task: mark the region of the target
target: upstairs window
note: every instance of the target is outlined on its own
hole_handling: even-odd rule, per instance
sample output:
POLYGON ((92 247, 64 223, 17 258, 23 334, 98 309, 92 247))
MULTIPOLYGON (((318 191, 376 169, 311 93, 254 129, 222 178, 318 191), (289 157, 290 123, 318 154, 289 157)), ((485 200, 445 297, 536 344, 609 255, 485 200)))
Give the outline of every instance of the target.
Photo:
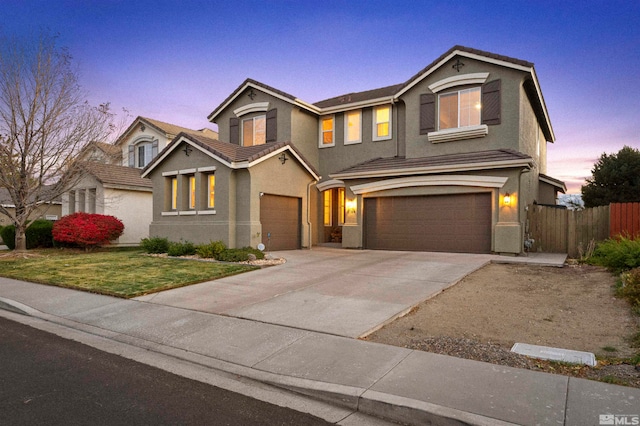
POLYGON ((129 150, 128 167, 145 168, 158 153, 158 140, 152 140, 130 145, 128 148, 129 150))
POLYGON ((385 140, 391 138, 391 105, 385 105, 374 108, 373 113, 373 140, 385 140))
POLYGON ((480 87, 476 87, 443 94, 439 96, 439 130, 464 127, 475 126, 481 125, 481 92, 480 87))
POLYGON ((335 144, 334 131, 334 116, 325 117, 321 118, 320 137, 320 147, 328 146, 332 146, 335 144))
POLYGON ((207 179, 208 185, 207 183, 208 191, 208 208, 214 208, 215 206, 215 176, 214 174, 210 174, 207 179))
POLYGON ((358 143, 362 141, 361 134, 361 111, 351 111, 345 113, 345 136, 344 145, 358 143))
POLYGON ((251 118, 242 120, 242 145, 246 146, 261 145, 266 143, 266 115, 262 115, 251 118))

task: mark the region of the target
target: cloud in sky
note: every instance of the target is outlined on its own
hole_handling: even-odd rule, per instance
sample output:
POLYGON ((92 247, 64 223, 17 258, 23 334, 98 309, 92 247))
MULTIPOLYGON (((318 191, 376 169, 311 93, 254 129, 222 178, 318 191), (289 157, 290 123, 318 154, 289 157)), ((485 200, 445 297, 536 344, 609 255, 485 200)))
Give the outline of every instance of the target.
POLYGON ((451 47, 459 44, 534 62, 557 139, 548 149, 548 175, 564 180, 575 193, 602 152, 616 152, 625 145, 640 148, 640 85, 636 79, 640 63, 640 1, 583 1, 579 3, 548 1, 441 2, 429 1, 341 1, 303 2, 291 0, 273 1, 229 1, 4 0, 0 29, 8 34, 30 34, 44 27, 59 33, 61 43, 69 48, 81 70, 82 85, 89 90, 92 103, 110 102, 116 110, 124 106, 134 115, 146 116, 192 128, 215 127, 205 117, 248 76, 312 103, 345 93, 371 89, 404 82, 451 47))

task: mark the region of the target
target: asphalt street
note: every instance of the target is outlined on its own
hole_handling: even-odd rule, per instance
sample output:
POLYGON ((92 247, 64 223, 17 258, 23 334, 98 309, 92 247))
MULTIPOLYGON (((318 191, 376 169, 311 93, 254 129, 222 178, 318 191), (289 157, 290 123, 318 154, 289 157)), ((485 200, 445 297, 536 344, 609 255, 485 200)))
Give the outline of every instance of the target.
POLYGON ((106 353, 80 343, 62 338, 0 317, 0 417, 5 424, 20 425, 46 424, 51 425, 170 425, 249 425, 329 425, 323 420, 303 413, 273 405, 203 383, 191 380, 115 355, 106 353))

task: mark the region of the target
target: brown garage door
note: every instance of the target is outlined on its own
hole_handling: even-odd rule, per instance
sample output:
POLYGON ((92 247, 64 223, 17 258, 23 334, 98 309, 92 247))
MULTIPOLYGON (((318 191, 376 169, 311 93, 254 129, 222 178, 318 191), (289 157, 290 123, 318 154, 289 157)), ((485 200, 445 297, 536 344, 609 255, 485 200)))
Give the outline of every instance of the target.
POLYGON ((475 194, 365 198, 365 247, 371 249, 454 252, 471 253, 489 253, 491 249, 491 194, 487 193, 475 194))
POLYGON ((301 198, 280 196, 265 194, 260 199, 260 218, 262 226, 262 241, 269 250, 280 250, 299 249, 301 238, 301 198))

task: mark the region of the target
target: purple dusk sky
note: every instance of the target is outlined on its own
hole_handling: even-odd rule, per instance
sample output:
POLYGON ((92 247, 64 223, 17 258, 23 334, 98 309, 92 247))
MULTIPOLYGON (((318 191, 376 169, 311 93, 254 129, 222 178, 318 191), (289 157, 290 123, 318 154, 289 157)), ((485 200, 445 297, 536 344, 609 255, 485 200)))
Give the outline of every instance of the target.
POLYGON ((577 193, 602 152, 614 153, 625 145, 640 149, 640 2, 635 0, 562 2, 558 1, 327 1, 261 1, 2 0, 0 10, 0 30, 7 35, 30 35, 45 27, 60 34, 60 45, 68 47, 80 71, 81 83, 93 105, 109 101, 116 113, 125 107, 131 115, 148 117, 191 128, 216 127, 205 118, 246 78, 253 78, 311 103, 342 94, 402 83, 454 45, 458 44, 534 62, 557 139, 548 149, 548 175, 566 181, 570 193, 577 193))

